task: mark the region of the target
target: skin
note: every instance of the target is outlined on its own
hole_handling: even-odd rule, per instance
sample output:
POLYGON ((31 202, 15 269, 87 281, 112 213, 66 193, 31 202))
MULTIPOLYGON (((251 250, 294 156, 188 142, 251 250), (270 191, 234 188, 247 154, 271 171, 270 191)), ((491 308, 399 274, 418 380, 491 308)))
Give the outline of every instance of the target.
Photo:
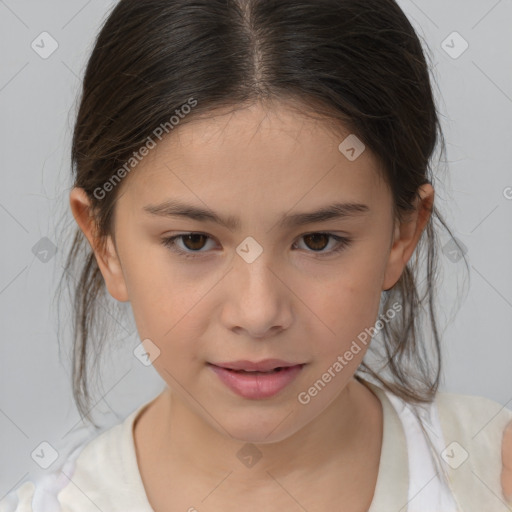
POLYGON ((156 511, 169 510, 170 504, 184 511, 207 496, 206 510, 236 510, 242 502, 245 510, 287 510, 300 504, 309 511, 322 510, 339 503, 339 495, 346 496, 344 510, 365 510, 370 506, 377 477, 382 437, 382 411, 379 399, 353 377, 366 351, 366 346, 306 405, 299 404, 297 394, 310 388, 363 331, 376 323, 381 292, 394 286, 413 253, 428 220, 435 193, 430 184, 421 187, 415 210, 400 224, 393 219, 391 192, 379 173, 379 163, 368 148, 353 162, 338 151, 338 145, 351 132, 336 133, 330 124, 301 115, 284 102, 268 108, 261 104, 181 125, 153 149, 123 181, 116 204, 114 239, 109 237, 103 246, 95 236, 87 195, 77 187, 70 192, 70 204, 75 219, 92 246, 109 292, 117 301, 130 301, 141 341, 149 338, 161 352, 152 364, 169 387, 144 411, 133 429, 139 466, 150 503, 156 511), (276 396, 262 400, 243 399, 225 386, 206 364, 239 359, 260 360, 273 357, 296 363, 307 363, 297 378, 276 396), (186 218, 154 216, 143 208, 172 198, 240 219, 237 229, 186 218), (289 228, 276 226, 282 214, 314 211, 335 201, 364 203, 370 208, 365 214, 289 228), (162 238, 193 232, 208 235, 195 241, 177 240, 176 245, 196 257, 184 258, 163 245, 162 238), (264 250, 251 264, 239 256, 235 249, 250 235, 264 250), (240 464, 236 454, 247 443, 256 444, 263 457, 249 469, 240 464), (337 242, 331 238, 309 239, 304 235, 323 231, 353 240, 338 253, 331 252, 337 242))

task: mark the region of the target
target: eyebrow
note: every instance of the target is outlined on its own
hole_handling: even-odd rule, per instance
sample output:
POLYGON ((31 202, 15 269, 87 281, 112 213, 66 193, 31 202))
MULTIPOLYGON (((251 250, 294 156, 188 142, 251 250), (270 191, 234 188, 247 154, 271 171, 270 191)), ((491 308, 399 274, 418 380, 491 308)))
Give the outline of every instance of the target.
MULTIPOLYGON (((213 222, 222 225, 230 230, 234 230, 240 228, 240 220, 232 215, 225 218, 214 212, 208 209, 189 204, 183 203, 174 199, 170 199, 158 204, 144 206, 143 210, 150 214, 167 217, 183 217, 202 222, 213 222)), ((290 214, 283 214, 277 224, 281 228, 287 228, 296 227, 313 223, 331 220, 362 215, 367 213, 371 210, 367 205, 360 203, 343 203, 337 202, 315 211, 290 214)))

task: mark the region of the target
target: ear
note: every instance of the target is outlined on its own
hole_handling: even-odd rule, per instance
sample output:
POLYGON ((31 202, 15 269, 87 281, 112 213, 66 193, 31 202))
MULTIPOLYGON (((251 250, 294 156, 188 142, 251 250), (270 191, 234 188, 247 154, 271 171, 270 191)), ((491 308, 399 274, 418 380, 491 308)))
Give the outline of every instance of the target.
POLYGON ((433 205, 434 197, 434 188, 428 183, 421 186, 418 191, 420 197, 415 200, 415 210, 407 215, 403 222, 397 223, 395 227, 393 244, 389 254, 388 261, 382 286, 382 290, 388 290, 394 286, 399 279, 407 263, 411 257, 420 239, 422 233, 430 217, 433 205))
POLYGON ((70 191, 70 205, 72 213, 77 223, 87 239, 95 255, 96 261, 105 281, 108 291, 112 297, 121 302, 125 302, 129 300, 127 290, 121 265, 115 246, 110 235, 106 240, 101 240, 96 234, 97 225, 93 215, 90 200, 84 189, 75 187, 70 191))

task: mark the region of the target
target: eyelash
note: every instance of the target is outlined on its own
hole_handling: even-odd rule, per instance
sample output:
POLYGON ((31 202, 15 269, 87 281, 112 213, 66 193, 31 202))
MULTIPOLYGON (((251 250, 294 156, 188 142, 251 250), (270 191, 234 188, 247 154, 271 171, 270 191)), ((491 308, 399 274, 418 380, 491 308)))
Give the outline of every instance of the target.
MULTIPOLYGON (((202 235, 211 240, 211 236, 198 232, 190 232, 162 239, 162 245, 181 256, 187 258, 198 258, 200 253, 206 251, 194 251, 190 252, 179 248, 176 245, 176 240, 191 235, 202 235), (195 255, 196 252, 199 255, 195 255)), ((302 235, 300 238, 311 235, 326 235, 338 242, 334 249, 333 249, 328 252, 323 253, 312 251, 306 251, 313 253, 315 257, 322 258, 340 252, 350 245, 352 241, 350 238, 342 237, 326 232, 313 232, 302 235)))

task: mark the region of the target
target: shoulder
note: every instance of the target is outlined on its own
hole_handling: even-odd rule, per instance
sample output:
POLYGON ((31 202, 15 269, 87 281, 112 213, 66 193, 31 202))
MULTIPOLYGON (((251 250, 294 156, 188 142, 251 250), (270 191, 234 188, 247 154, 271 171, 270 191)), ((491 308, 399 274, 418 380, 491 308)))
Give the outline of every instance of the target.
POLYGON ((45 473, 40 473, 30 476, 19 486, 7 494, 4 498, 0 500, 0 512, 60 512, 61 510, 57 497, 59 492, 69 484, 70 480, 68 476, 73 474, 77 458, 87 441, 74 448, 74 449, 57 468, 45 473))
POLYGON ((480 396, 443 392, 438 392, 435 402, 437 406, 442 426, 450 435, 470 439, 481 442, 500 443, 506 426, 512 419, 512 411, 500 403, 485 397, 480 396))
POLYGON ((35 490, 35 485, 32 481, 27 481, 15 490, 11 492, 0 501, 0 512, 13 512, 17 511, 24 512, 22 511, 31 512, 32 510, 32 503, 35 490))
POLYGON ((502 510, 510 510, 503 501, 501 486, 502 459, 501 454, 503 436, 506 426, 512 419, 512 411, 498 402, 481 396, 439 392, 436 397, 435 402, 444 440, 444 449, 440 454, 443 460, 452 485, 456 489, 459 500, 470 510, 478 503, 487 511, 502 510))
POLYGON ((73 510, 87 511, 98 510, 96 503, 98 490, 110 484, 119 473, 120 455, 122 448, 122 438, 121 433, 126 425, 127 419, 85 440, 55 468, 50 471, 32 476, 12 491, 0 501, 0 512, 60 512, 64 510, 68 510, 67 505, 73 505, 73 510))

